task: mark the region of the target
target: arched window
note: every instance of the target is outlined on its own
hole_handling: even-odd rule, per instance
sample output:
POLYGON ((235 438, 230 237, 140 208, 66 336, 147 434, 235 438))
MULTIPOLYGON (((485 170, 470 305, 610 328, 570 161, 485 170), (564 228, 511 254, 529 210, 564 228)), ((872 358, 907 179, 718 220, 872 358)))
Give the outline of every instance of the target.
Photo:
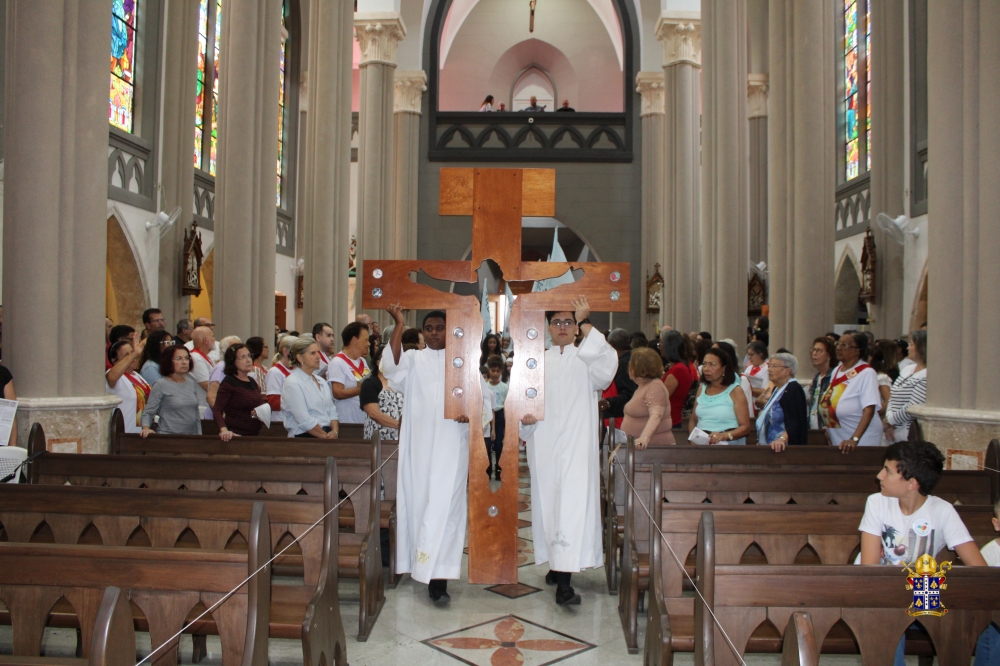
POLYGON ((194 166, 214 176, 216 172, 216 153, 218 133, 217 125, 219 84, 218 79, 220 44, 222 21, 222 0, 200 0, 198 48, 198 64, 196 88, 196 106, 194 148, 194 166))
POLYGON ((845 183, 867 173, 871 167, 870 57, 870 17, 869 0, 843 0, 843 50, 841 59, 843 76, 843 111, 838 134, 841 138, 839 150, 842 156, 841 178, 845 183))
POLYGON ((135 102, 135 64, 137 29, 137 6, 140 0, 113 0, 112 7, 111 31, 110 69, 109 123, 130 134, 133 130, 133 117, 135 102))
POLYGON ((301 43, 301 17, 299 0, 282 0, 280 46, 278 67, 279 75, 276 182, 277 227, 277 253, 294 257, 295 237, 295 219, 296 165, 297 161, 296 140, 298 129, 298 91, 300 54, 298 47, 301 43))

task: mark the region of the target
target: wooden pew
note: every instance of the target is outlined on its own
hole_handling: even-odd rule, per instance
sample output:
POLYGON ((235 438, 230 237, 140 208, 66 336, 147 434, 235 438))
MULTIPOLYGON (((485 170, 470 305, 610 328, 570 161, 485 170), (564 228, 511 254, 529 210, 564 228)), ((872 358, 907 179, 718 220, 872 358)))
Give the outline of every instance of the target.
MULTIPOLYGON (((125 593, 112 585, 104 590, 97 611, 92 632, 89 658, 61 658, 41 657, 40 652, 40 641, 34 653, 25 655, 0 655, 0 665, 5 666, 133 666, 136 658, 136 645, 131 608, 125 593)), ((24 622, 41 621, 42 626, 26 627, 18 627, 19 631, 28 635, 42 637, 44 630, 45 616, 27 611, 24 615, 24 622)))
MULTIPOLYGON (((707 499, 713 503, 734 504, 751 499, 755 504, 737 506, 756 506, 762 504, 785 506, 790 502, 815 508, 833 501, 845 507, 862 508, 869 495, 879 489, 874 478, 878 467, 869 470, 829 469, 803 465, 799 472, 787 467, 772 473, 768 468, 744 469, 717 467, 710 470, 701 468, 686 472, 675 470, 661 471, 664 486, 683 475, 688 488, 711 488, 714 481, 724 487, 723 492, 705 493, 699 490, 667 492, 661 498, 670 501, 665 512, 670 514, 680 502, 698 503, 707 499), (795 478, 800 475, 805 482, 799 484, 795 478), (753 489, 762 492, 744 492, 753 489)), ((647 517, 640 510, 631 492, 626 495, 623 525, 621 570, 622 574, 619 610, 628 650, 638 652, 637 635, 638 616, 649 584, 649 530, 647 517)), ((934 492, 951 501, 958 499, 968 504, 990 505, 990 472, 967 472, 947 471, 934 492)), ((626 456, 625 478, 630 478, 640 498, 648 496, 653 472, 647 464, 637 469, 637 459, 657 459, 662 449, 650 455, 647 451, 636 451, 631 441, 626 456)), ((983 536, 992 540, 991 513, 987 510, 976 524, 983 528, 983 536)), ((860 512, 845 532, 856 544, 860 512)), ((661 465, 655 462, 653 469, 661 465)))
MULTIPOLYGON (((186 618, 200 602, 209 608, 235 588, 240 588, 210 615, 221 638, 223 666, 266 666, 271 585, 269 567, 257 576, 250 576, 271 559, 271 542, 268 515, 263 503, 256 503, 251 517, 247 552, 173 548, 127 547, 0 542, 0 597, 7 607, 14 633, 14 654, 37 655, 48 616, 58 602, 65 597, 79 618, 83 655, 91 652, 96 615, 105 587, 120 587, 142 612, 154 647, 161 645, 184 627, 186 618)), ((331 662, 336 655, 326 651, 324 632, 316 630, 303 637, 314 649, 325 652, 331 662)), ((155 665, 164 666, 177 663, 176 641, 152 660, 155 665)), ((200 623, 188 627, 195 632, 201 631, 200 623)), ((314 608, 314 612, 327 612, 325 606, 314 608)))
MULTIPOLYGON (((126 434, 120 417, 113 421, 110 448, 111 454, 159 456, 209 456, 239 458, 261 457, 291 460, 336 458, 343 472, 345 465, 358 464, 369 465, 372 441, 355 438, 341 438, 335 441, 268 437, 239 437, 226 442, 212 436, 159 435, 142 438, 139 434, 126 434)), ((379 504, 380 529, 387 529, 389 533, 389 565, 388 588, 395 588, 402 576, 396 573, 396 526, 397 442, 381 442, 382 460, 387 461, 380 474, 384 495, 379 504)), ((354 504, 349 502, 340 508, 340 528, 357 529, 354 504)))
MULTIPOLYGON (((320 500, 325 496, 324 488, 333 483, 332 497, 336 498, 338 491, 350 492, 363 485, 351 498, 356 519, 354 533, 339 533, 338 563, 340 577, 359 579, 361 602, 359 640, 366 640, 384 604, 384 587, 379 529, 379 514, 371 508, 379 506, 379 486, 367 479, 381 462, 381 448, 378 439, 362 446, 368 458, 368 465, 348 464, 337 468, 336 481, 332 481, 329 462, 338 457, 294 461, 260 458, 62 454, 44 453, 31 464, 31 485, 107 486, 111 487, 210 492, 221 498, 218 492, 281 495, 308 495, 320 500)), ((322 571, 318 561, 313 560, 316 570, 322 571)))
MULTIPOLYGON (((764 468, 771 469, 797 469, 807 465, 828 469, 869 469, 875 474, 882 465, 884 449, 880 447, 862 447, 847 455, 842 454, 838 448, 829 446, 800 446, 790 447, 779 455, 768 447, 752 446, 700 446, 683 443, 672 446, 651 447, 637 453, 636 465, 647 466, 659 461, 665 469, 764 468)), ((619 464, 626 465, 627 446, 623 445, 616 453, 615 460, 608 466, 608 454, 601 455, 606 485, 602 497, 605 549, 605 566, 609 592, 616 595, 621 551, 624 543, 624 503, 628 487, 621 477, 619 464)), ((677 442, 686 442, 686 432, 674 431, 677 442)))
MULTIPOLYGON (((913 595, 905 589, 906 576, 894 566, 815 565, 789 566, 761 565, 724 565, 716 562, 716 538, 712 513, 704 512, 699 533, 697 586, 739 652, 746 653, 752 632, 766 621, 783 628, 791 611, 806 611, 812 616, 817 645, 822 645, 834 624, 841 620, 849 627, 859 647, 863 666, 891 664, 899 638, 915 619, 906 613, 913 595)), ((947 589, 941 597, 949 612, 942 617, 925 616, 919 619, 941 664, 969 664, 980 633, 994 620, 1000 619, 1000 571, 983 567, 957 567, 947 573, 947 589)), ((697 601, 694 625, 697 663, 726 665, 739 663, 701 602, 697 601)), ((655 627, 651 618, 648 642, 663 638, 663 620, 655 627)), ((915 648, 908 633, 908 653, 915 648)))
POLYGON ((122 546, 135 541, 139 531, 152 547, 202 547, 215 550, 237 548, 229 543, 246 535, 253 504, 264 499, 271 521, 271 541, 277 545, 286 533, 297 539, 301 556, 283 555, 274 563, 274 570, 287 569, 289 561, 297 563, 297 573, 303 577, 303 585, 276 585, 272 597, 270 636, 300 639, 306 606, 319 589, 322 577, 336 600, 339 571, 360 572, 362 598, 359 621, 359 640, 366 640, 384 603, 384 591, 374 573, 365 571, 367 545, 351 534, 341 534, 323 525, 304 533, 338 502, 335 463, 330 459, 331 473, 323 501, 303 496, 172 491, 74 486, 25 485, 0 489, 0 520, 10 541, 23 542, 37 539, 41 528, 47 525, 55 543, 73 544, 84 543, 122 546), (336 563, 325 561, 329 553, 339 553, 336 563))

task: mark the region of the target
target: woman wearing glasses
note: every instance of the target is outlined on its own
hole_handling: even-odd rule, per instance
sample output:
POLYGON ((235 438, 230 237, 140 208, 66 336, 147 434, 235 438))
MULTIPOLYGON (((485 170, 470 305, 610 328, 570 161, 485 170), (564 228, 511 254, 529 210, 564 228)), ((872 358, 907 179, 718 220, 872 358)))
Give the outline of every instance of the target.
POLYGON ((807 445, 808 427, 808 416, 805 392, 797 381, 793 381, 798 368, 797 358, 789 353, 778 353, 771 357, 768 367, 769 376, 773 389, 769 398, 759 413, 757 420, 758 441, 759 445, 769 445, 775 452, 780 452, 790 445, 807 445))
POLYGON ((820 408, 827 424, 827 432, 833 445, 839 446, 844 453, 849 452, 857 446, 878 446, 882 444, 881 420, 874 417, 881 406, 881 397, 879 391, 877 374, 868 363, 863 361, 868 355, 868 338, 862 332, 848 331, 842 335, 836 346, 836 355, 840 365, 832 372, 830 384, 820 401, 820 408))

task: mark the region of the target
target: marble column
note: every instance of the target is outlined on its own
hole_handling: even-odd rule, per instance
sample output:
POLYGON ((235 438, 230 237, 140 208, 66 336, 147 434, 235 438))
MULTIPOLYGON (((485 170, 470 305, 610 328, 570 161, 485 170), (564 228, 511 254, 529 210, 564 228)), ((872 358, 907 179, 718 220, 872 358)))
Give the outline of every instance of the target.
POLYGON ((169 330, 174 333, 174 326, 179 319, 187 317, 189 298, 181 295, 183 267, 183 238, 185 229, 189 227, 194 212, 193 199, 194 168, 190 138, 194 138, 197 59, 198 21, 199 9, 196 0, 189 0, 182 2, 170 2, 166 5, 163 37, 166 42, 166 55, 162 67, 164 97, 162 101, 162 131, 159 143, 161 169, 160 174, 160 208, 168 212, 179 206, 183 209, 177 223, 161 237, 159 248, 159 283, 157 306, 163 311, 169 330))
POLYGON ((227 0, 223 14, 220 62, 219 127, 215 209, 213 317, 217 336, 236 335, 243 339, 257 335, 269 336, 273 330, 275 310, 275 254, 276 240, 275 165, 277 158, 278 89, 278 65, 281 27, 280 18, 281 0, 227 0))
POLYGON ((802 3, 795 0, 772 0, 769 6, 769 178, 768 182, 770 343, 771 348, 786 347, 799 359, 801 376, 811 374, 808 362, 812 339, 833 328, 834 227, 833 211, 835 175, 834 33, 833 16, 824 3, 802 3))
MULTIPOLYGON (((664 78, 662 73, 642 71, 637 74, 636 89, 641 95, 642 177, 642 200, 641 204, 642 238, 641 272, 642 284, 653 274, 658 263, 661 276, 667 272, 667 264, 664 249, 664 182, 663 178, 664 164, 664 78)), ((665 305, 662 294, 659 314, 646 312, 646 291, 642 287, 641 328, 649 334, 658 330, 665 317, 665 305)), ((666 284, 663 291, 669 292, 672 285, 666 284)))
POLYGON ((747 17, 745 0, 706 0, 702 4, 703 61, 702 130, 702 213, 701 328, 710 331, 716 339, 731 338, 739 344, 746 340, 749 249, 748 245, 749 217, 747 82, 747 17))
MULTIPOLYGON (((365 260, 391 257, 394 243, 393 199, 394 195, 394 124, 396 52, 398 43, 406 37, 406 28, 399 14, 394 12, 367 12, 354 14, 355 35, 361 50, 360 76, 357 223, 357 260, 359 288, 355 290, 355 310, 361 312, 361 295, 366 283, 364 269, 365 260)), ((388 321, 388 314, 371 312, 385 325, 388 321)))
POLYGON ((688 12, 664 12, 659 19, 656 28, 657 39, 663 42, 664 98, 663 145, 663 230, 661 250, 664 261, 665 291, 660 321, 684 332, 700 330, 702 277, 701 232, 701 25, 700 14, 688 12))
MULTIPOLYGON (((894 218, 905 212, 906 184, 904 158, 906 145, 907 125, 904 117, 906 33, 904 19, 908 9, 905 0, 881 0, 871 2, 872 27, 871 90, 872 127, 870 184, 871 212, 873 218, 880 212, 894 218)), ((907 333, 910 307, 903 302, 904 266, 904 248, 872 224, 877 250, 877 264, 874 301, 871 305, 872 329, 877 338, 897 338, 907 333)))
POLYGON ((309 4, 308 69, 305 75, 304 95, 300 99, 300 107, 305 110, 305 129, 303 133, 303 166, 300 176, 302 214, 299 229, 301 241, 297 245, 304 262, 303 327, 310 328, 316 322, 329 322, 337 332, 347 323, 349 282, 351 127, 353 28, 353 7, 351 3, 312 0, 309 4))
POLYGON ((7 324, 4 339, 4 363, 15 377, 18 396, 18 443, 25 447, 32 422, 42 423, 50 448, 66 452, 107 453, 111 409, 121 400, 105 392, 103 350, 107 240, 108 135, 108 69, 110 0, 83 2, 72 0, 10 0, 7 5, 6 115, 4 180, 3 297, 7 324))
POLYGON ((752 73, 748 77, 747 89, 749 130, 749 174, 750 228, 749 236, 750 262, 755 265, 761 262, 770 263, 768 257, 768 210, 767 205, 768 189, 768 74, 752 73))
POLYGON ((915 408, 926 439, 937 444, 950 458, 951 467, 982 461, 982 453, 989 440, 1000 435, 1000 389, 995 373, 1000 364, 1000 347, 996 343, 996 333, 1000 328, 1000 310, 997 306, 997 294, 1000 289, 1000 226, 996 222, 1000 215, 1000 129, 994 116, 1000 105, 1000 4, 992 0, 935 0, 928 4, 928 142, 933 148, 929 191, 928 328, 928 397, 926 406, 915 408))
MULTIPOLYGON (((425 71, 395 71, 394 131, 393 205, 391 252, 389 256, 393 259, 417 259, 419 156, 419 136, 422 100, 427 78, 425 71)), ((416 326, 416 310, 406 312, 406 323, 410 326, 416 326)))
POLYGON ((422 101, 427 78, 424 71, 395 71, 393 168, 392 227, 388 259, 417 259, 417 217, 419 158, 419 128, 422 101))

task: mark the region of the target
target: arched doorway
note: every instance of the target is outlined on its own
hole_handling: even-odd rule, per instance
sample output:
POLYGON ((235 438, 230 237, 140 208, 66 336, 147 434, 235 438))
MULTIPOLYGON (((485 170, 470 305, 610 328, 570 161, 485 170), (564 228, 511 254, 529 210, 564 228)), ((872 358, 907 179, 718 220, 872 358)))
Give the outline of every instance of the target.
POLYGON ((141 317, 149 302, 148 293, 131 245, 119 219, 114 213, 107 217, 106 299, 106 316, 117 324, 126 324, 141 329, 141 317))
POLYGON ((852 257, 845 256, 838 272, 835 289, 835 301, 834 322, 838 325, 857 325, 867 322, 867 313, 859 298, 861 289, 860 272, 852 257))

